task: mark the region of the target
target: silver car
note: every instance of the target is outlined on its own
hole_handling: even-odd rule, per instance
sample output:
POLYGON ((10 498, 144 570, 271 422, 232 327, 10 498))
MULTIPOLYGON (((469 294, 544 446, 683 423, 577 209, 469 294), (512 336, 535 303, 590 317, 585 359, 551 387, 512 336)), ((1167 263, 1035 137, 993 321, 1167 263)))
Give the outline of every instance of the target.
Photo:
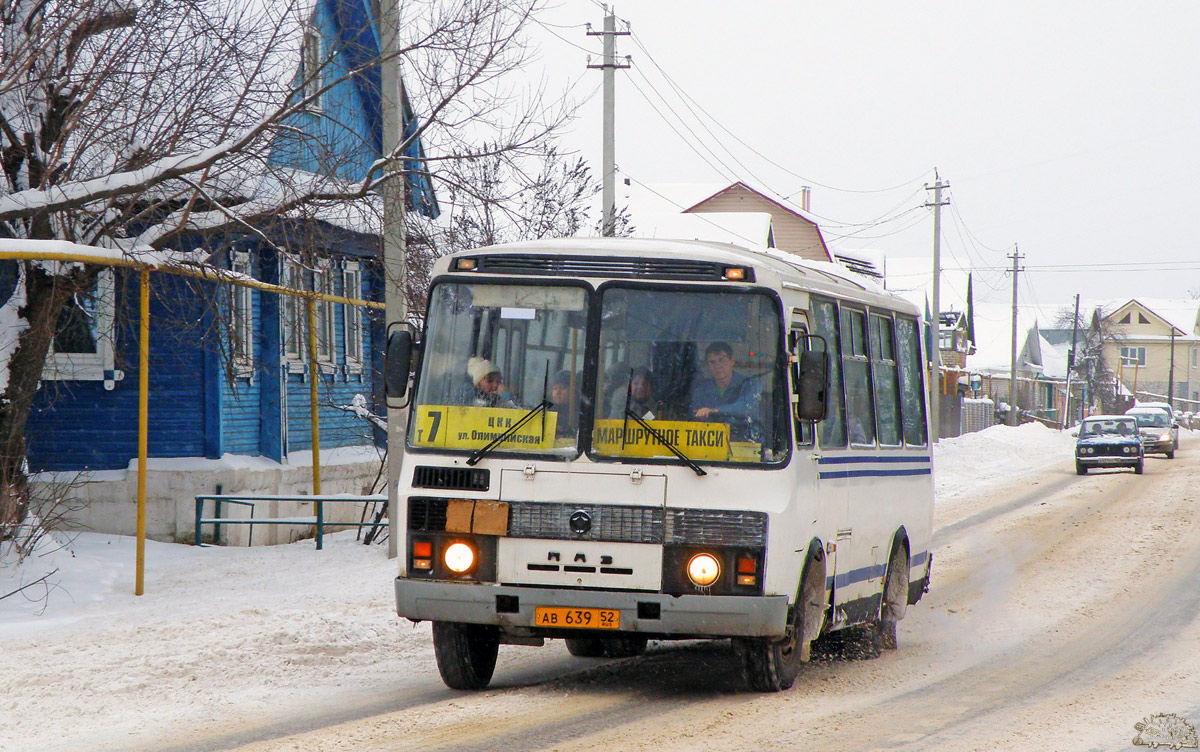
POLYGON ((1173 459, 1178 445, 1178 426, 1168 409, 1151 406, 1137 406, 1126 411, 1126 415, 1136 418, 1145 453, 1162 453, 1169 459, 1173 459))

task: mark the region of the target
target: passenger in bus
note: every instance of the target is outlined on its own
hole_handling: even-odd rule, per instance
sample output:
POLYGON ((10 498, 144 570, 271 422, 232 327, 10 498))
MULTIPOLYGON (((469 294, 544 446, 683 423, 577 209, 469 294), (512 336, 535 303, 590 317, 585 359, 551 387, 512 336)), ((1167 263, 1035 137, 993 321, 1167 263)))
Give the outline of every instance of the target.
POLYGON ((657 419, 660 407, 653 394, 653 379, 650 370, 641 366, 630 370, 624 388, 617 390, 613 396, 608 419, 624 419, 626 415, 626 406, 636 416, 648 421, 657 419))
POLYGON ((690 412, 694 418, 702 420, 719 420, 730 424, 731 439, 737 441, 759 441, 758 420, 761 414, 762 388, 757 378, 737 372, 732 347, 726 342, 716 341, 707 346, 704 353, 704 362, 712 378, 700 381, 693 386, 690 401, 690 412))
POLYGON ((489 360, 479 356, 473 356, 468 359, 466 370, 473 384, 464 384, 456 395, 455 404, 467 406, 517 409, 518 405, 513 400, 511 395, 505 386, 500 369, 489 360))
POLYGON ((549 400, 554 404, 548 409, 557 414, 556 431, 556 437, 573 437, 577 430, 577 408, 578 400, 571 387, 572 375, 570 371, 564 369, 556 373, 551 383, 550 388, 549 400))

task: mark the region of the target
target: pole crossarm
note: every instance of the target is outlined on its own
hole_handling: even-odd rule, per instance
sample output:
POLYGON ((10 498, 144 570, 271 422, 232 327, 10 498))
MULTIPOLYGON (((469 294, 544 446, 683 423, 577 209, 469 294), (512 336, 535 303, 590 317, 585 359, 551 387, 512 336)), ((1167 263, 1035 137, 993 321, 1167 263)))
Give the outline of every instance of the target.
POLYGON ((214 267, 194 267, 171 264, 158 265, 130 258, 114 257, 110 258, 68 253, 11 251, 0 250, 0 259, 53 261, 144 269, 213 282, 227 284, 309 300, 351 305, 375 309, 384 309, 384 303, 286 287, 260 281, 214 267))

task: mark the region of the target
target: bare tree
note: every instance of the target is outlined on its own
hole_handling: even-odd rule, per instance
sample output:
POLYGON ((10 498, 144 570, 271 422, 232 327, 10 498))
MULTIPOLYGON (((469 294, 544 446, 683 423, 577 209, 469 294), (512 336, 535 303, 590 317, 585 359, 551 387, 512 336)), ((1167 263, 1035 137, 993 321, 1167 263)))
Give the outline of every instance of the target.
MULTIPOLYGON (((349 130, 298 128, 298 118, 313 117, 322 94, 338 83, 363 76, 380 63, 377 55, 348 66, 338 47, 359 44, 352 39, 336 40, 317 55, 305 54, 309 2, 248 3, 231 0, 0 0, 0 239, 61 240, 159 260, 181 237, 233 228, 271 242, 270 223, 370 202, 379 184, 405 171, 434 172, 437 159, 397 159, 419 138, 431 154, 461 160, 542 153, 548 138, 570 114, 565 104, 549 105, 543 91, 512 88, 504 76, 529 61, 524 34, 542 0, 418 0, 402 4, 400 51, 408 94, 422 119, 393 154, 379 155, 363 174, 351 175, 330 161, 344 152, 349 130), (282 147, 310 155, 318 168, 301 172, 271 157, 282 147)), ((0 312, 0 376, 0 539, 25 516, 29 493, 25 464, 25 426, 64 307, 93 288, 99 265, 32 261, 20 262, 14 289, 0 312)), ((176 263, 208 264, 211 252, 176 254, 176 263)))
POLYGON ((1107 343, 1123 340, 1123 331, 1107 317, 1110 312, 1100 307, 1095 308, 1089 316, 1081 311, 1078 321, 1072 308, 1068 307, 1060 310, 1056 316, 1055 327, 1061 329, 1079 328, 1074 365, 1074 377, 1085 385, 1087 404, 1095 406, 1106 413, 1120 410, 1115 373, 1105 357, 1104 348, 1107 343))
POLYGON ((437 179, 442 188, 443 217, 437 223, 410 214, 409 229, 409 296, 412 315, 419 318, 425 307, 425 297, 433 264, 439 256, 458 251, 509 242, 576 235, 588 225, 589 201, 600 190, 584 159, 564 155, 551 144, 538 153, 494 150, 483 156, 463 156, 440 164, 437 179))

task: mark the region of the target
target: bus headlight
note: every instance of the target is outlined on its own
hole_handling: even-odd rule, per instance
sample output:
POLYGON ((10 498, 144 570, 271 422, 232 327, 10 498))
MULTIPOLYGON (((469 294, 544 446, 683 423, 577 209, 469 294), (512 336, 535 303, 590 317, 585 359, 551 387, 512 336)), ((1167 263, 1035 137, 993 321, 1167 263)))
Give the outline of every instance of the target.
POLYGON ((448 569, 455 573, 460 574, 467 572, 474 566, 476 557, 473 549, 465 543, 456 542, 446 548, 443 555, 444 562, 448 569))
POLYGON ((719 578, 721 571, 720 563, 716 557, 707 553, 698 553, 690 559, 687 566, 687 573, 690 580, 698 587, 709 587, 719 578))

